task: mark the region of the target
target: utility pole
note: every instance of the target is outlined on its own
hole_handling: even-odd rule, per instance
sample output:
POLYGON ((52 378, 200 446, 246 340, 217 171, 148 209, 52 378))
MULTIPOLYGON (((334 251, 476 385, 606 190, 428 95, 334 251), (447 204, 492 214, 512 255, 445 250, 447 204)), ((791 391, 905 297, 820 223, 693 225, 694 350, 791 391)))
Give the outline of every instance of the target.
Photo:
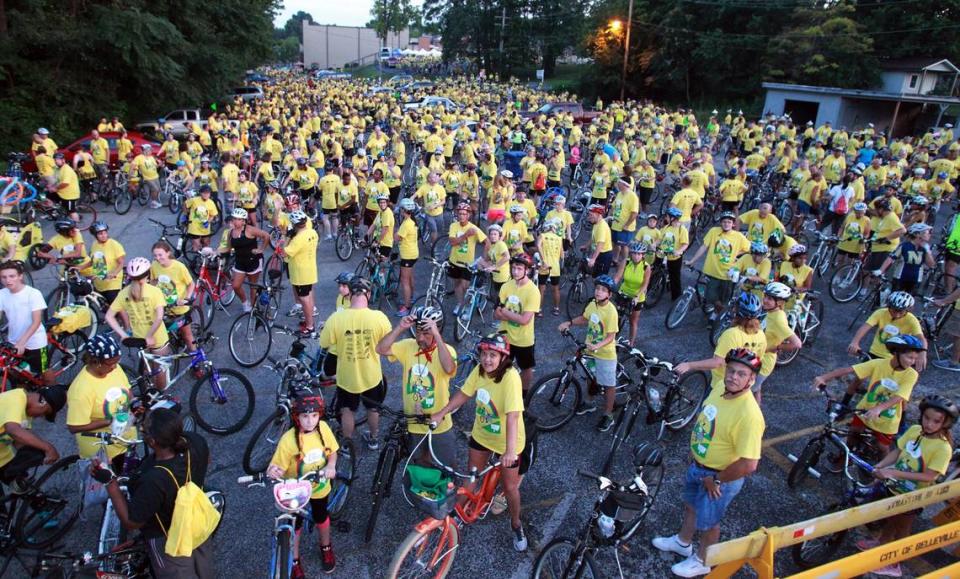
POLYGON ((505 25, 506 15, 506 6, 503 6, 502 8, 500 28, 499 51, 502 61, 502 57, 504 46, 505 25))
POLYGON ((628 11, 628 16, 626 26, 624 48, 624 52, 620 90, 620 100, 624 102, 625 94, 625 85, 630 45, 630 34, 632 23, 632 18, 633 0, 629 0, 628 11))

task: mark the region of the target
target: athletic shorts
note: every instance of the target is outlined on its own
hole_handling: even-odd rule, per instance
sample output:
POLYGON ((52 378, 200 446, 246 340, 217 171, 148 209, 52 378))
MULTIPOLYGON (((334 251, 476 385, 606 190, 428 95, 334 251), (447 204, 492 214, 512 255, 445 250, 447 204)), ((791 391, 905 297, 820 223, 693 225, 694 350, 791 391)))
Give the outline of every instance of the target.
POLYGON ((521 371, 533 368, 536 366, 535 354, 535 345, 527 346, 519 346, 511 345, 510 350, 512 359, 521 371))
POLYGON ((538 274, 538 286, 544 286, 548 284, 548 281, 551 286, 559 286, 560 280, 560 276, 552 276, 549 274, 538 274))
POLYGON ((472 275, 468 269, 461 265, 450 262, 450 264, 447 273, 451 279, 458 279, 468 281, 472 279, 472 275))
POLYGON ((309 296, 313 289, 312 283, 307 285, 293 285, 293 289, 298 297, 305 297, 309 296))
POLYGON ((369 410, 378 408, 377 404, 382 404, 386 395, 386 383, 382 379, 379 384, 361 394, 350 393, 338 385, 337 390, 336 409, 338 413, 344 409, 348 409, 354 412, 358 411, 361 401, 361 395, 373 402, 363 401, 364 407, 369 410))
POLYGON ((621 231, 614 230, 612 233, 612 238, 616 246, 628 246, 634 236, 634 232, 626 231, 621 231))
POLYGON ((414 267, 418 260, 419 259, 400 259, 399 263, 400 267, 405 268, 410 268, 414 267))
MULTIPOLYGON (((518 474, 521 476, 525 475, 529 468, 530 464, 531 445, 526 443, 524 448, 520 453, 518 457, 518 461, 515 466, 509 468, 518 468, 518 474)), ((469 448, 483 452, 495 452, 478 442, 471 436, 468 443, 469 448)))

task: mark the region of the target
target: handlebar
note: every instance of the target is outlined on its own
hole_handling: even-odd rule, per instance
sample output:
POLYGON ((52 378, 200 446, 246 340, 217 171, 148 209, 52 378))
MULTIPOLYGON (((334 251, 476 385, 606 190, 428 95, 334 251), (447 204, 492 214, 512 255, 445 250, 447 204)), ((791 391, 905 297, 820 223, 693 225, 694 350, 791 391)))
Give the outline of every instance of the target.
POLYGON ((106 432, 83 432, 80 436, 95 438, 99 439, 101 444, 109 445, 110 444, 121 444, 127 446, 132 446, 143 443, 143 440, 137 439, 129 439, 106 432))
POLYGON ((430 415, 415 415, 407 414, 401 411, 397 411, 382 403, 362 395, 360 397, 364 404, 376 409, 386 415, 399 420, 403 420, 409 423, 429 425, 432 430, 436 428, 437 424, 431 421, 430 415))
POLYGON ((317 483, 326 480, 326 478, 319 469, 314 471, 310 471, 299 477, 294 477, 287 479, 278 479, 267 476, 265 472, 261 472, 254 475, 246 475, 237 478, 237 483, 248 485, 248 487, 257 486, 264 486, 268 482, 275 484, 290 481, 307 481, 317 483))

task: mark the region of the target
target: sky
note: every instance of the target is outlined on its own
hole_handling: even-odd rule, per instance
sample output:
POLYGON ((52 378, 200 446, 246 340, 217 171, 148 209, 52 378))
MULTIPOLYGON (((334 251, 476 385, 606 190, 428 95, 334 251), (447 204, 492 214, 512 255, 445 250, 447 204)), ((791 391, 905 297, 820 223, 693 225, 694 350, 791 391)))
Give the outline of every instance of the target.
POLYGON ((374 0, 284 0, 282 9, 274 20, 275 27, 282 27, 293 14, 302 10, 311 14, 314 21, 320 24, 326 24, 348 26, 364 26, 370 19, 370 13, 374 0))

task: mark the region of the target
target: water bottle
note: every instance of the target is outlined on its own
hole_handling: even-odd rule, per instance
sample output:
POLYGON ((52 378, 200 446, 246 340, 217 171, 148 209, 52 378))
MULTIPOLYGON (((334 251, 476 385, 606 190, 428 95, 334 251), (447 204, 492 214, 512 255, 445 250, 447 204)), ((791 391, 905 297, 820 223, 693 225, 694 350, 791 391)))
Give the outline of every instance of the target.
POLYGON ((601 513, 598 519, 598 525, 601 535, 605 538, 611 537, 614 533, 615 520, 607 514, 601 513))
POLYGON ((648 387, 647 392, 647 397, 650 404, 651 409, 656 413, 660 412, 662 405, 661 396, 659 391, 654 387, 648 387))
POLYGON ((261 306, 265 306, 269 305, 270 295, 266 292, 261 292, 258 298, 259 303, 261 306))

